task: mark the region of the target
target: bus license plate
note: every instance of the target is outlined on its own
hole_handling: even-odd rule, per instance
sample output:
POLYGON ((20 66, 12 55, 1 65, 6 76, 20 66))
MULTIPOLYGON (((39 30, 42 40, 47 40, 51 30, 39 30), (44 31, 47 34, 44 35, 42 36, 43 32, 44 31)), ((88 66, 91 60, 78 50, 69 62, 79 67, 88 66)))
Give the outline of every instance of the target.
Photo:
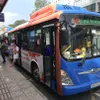
POLYGON ((100 82, 94 84, 93 85, 92 83, 91 88, 95 88, 99 86, 100 86, 100 82))

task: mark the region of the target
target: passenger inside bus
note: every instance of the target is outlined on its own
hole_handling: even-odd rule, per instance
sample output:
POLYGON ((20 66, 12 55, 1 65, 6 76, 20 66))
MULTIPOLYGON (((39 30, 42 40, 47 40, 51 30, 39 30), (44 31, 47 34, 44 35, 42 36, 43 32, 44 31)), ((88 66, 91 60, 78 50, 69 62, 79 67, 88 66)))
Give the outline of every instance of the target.
POLYGON ((34 47, 36 52, 41 53, 41 42, 42 44, 41 37, 41 33, 38 33, 35 37, 34 45, 35 43, 34 47))
POLYGON ((83 44, 77 56, 77 58, 84 58, 86 55, 86 48, 84 44, 83 44))
POLYGON ((79 47, 77 46, 74 51, 73 49, 73 52, 70 52, 71 44, 70 46, 64 45, 62 47, 62 54, 65 58, 70 59, 74 57, 77 58, 84 58, 86 55, 86 48, 84 44, 80 45, 79 47))
POLYGON ((90 55, 91 53, 91 41, 88 39, 86 42, 87 51, 90 55))
POLYGON ((78 54, 82 56, 83 55, 85 55, 86 51, 86 49, 84 44, 81 44, 78 49, 77 47, 74 51, 74 53, 78 54))
POLYGON ((77 46, 74 51, 75 54, 81 54, 81 46, 77 47, 79 46, 77 46))
POLYGON ((66 45, 63 45, 62 48, 61 52, 62 50, 62 54, 65 58, 69 59, 70 57, 70 53, 69 48, 70 50, 71 44, 70 46, 66 45))

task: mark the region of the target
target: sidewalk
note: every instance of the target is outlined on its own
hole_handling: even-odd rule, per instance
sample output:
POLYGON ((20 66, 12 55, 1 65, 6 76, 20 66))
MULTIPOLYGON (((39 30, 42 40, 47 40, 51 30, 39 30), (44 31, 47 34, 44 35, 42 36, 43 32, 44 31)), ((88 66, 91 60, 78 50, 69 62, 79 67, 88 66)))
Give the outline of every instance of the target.
MULTIPOLYGON (((13 67, 9 67, 10 65, 9 61, 8 61, 4 64, 0 64, 0 100, 48 100, 34 85, 30 82, 19 72, 13 67)), ((0 62, 2 61, 0 56, 0 62)))

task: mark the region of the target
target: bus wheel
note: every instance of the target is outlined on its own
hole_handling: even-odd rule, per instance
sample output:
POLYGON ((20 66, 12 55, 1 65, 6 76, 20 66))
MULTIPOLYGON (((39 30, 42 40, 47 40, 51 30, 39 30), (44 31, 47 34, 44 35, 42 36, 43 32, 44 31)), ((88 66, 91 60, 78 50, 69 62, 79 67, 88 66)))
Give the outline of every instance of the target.
POLYGON ((39 69, 38 68, 34 68, 32 72, 32 74, 33 78, 37 81, 40 81, 39 69))

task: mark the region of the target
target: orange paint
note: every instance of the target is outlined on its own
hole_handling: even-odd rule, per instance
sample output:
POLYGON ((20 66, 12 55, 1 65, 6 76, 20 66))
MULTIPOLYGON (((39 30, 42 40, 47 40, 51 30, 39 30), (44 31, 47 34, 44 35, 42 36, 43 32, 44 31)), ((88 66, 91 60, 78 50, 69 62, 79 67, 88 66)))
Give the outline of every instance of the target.
POLYGON ((51 15, 53 13, 51 11, 47 11, 47 12, 38 16, 33 18, 33 19, 30 20, 30 22, 32 22, 45 17, 51 15))
POLYGON ((56 11, 56 5, 55 4, 51 4, 35 12, 30 15, 30 20, 26 23, 18 26, 12 30, 8 32, 8 34, 22 29, 27 28, 34 25, 39 24, 43 22, 44 22, 54 19, 59 19, 60 14, 62 14, 62 11, 56 11))
POLYGON ((56 82, 57 86, 57 91, 61 96, 62 94, 62 86, 61 79, 60 66, 60 55, 59 42, 59 25, 58 27, 59 23, 56 27, 57 27, 56 38, 56 80, 57 84, 56 82))
POLYGON ((44 81, 44 73, 42 73, 41 80, 42 81, 44 81))
POLYGON ((30 23, 28 22, 23 24, 22 24, 16 27, 12 30, 8 32, 8 34, 14 32, 18 30, 23 29, 30 26, 30 23))
POLYGON ((40 54, 32 52, 29 51, 29 56, 35 57, 36 55, 37 57, 40 56, 40 54))
POLYGON ((35 21, 31 22, 31 26, 41 23, 47 21, 54 19, 59 19, 60 14, 62 14, 62 11, 59 11, 55 13, 48 16, 44 18, 39 19, 35 21))
POLYGON ((37 17, 47 13, 47 12, 51 12, 51 14, 55 12, 56 8, 56 5, 55 4, 52 4, 48 5, 39 10, 35 12, 30 15, 30 20, 32 20, 37 17))

